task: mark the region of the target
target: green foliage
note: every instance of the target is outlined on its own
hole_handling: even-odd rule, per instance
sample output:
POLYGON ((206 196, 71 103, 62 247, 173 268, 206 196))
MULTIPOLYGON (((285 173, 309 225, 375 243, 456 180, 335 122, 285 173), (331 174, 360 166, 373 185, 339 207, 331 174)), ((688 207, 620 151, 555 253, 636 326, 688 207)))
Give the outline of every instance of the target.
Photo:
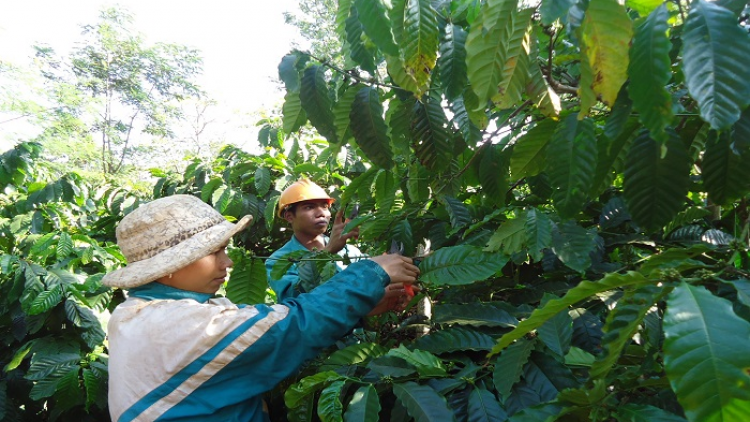
POLYGON ((747 344, 750 333, 750 322, 737 316, 728 301, 714 296, 704 288, 692 286, 683 281, 669 297, 667 311, 664 317, 665 343, 665 368, 677 397, 690 420, 708 421, 741 418, 750 411, 750 395, 746 387, 750 382, 746 369, 750 364, 747 354, 737 353, 747 344))
POLYGON ((689 170, 690 162, 687 153, 679 139, 671 137, 669 143, 661 145, 649 137, 647 133, 643 133, 634 141, 627 158, 624 176, 625 180, 623 190, 628 209, 636 223, 651 231, 658 230, 674 218, 683 206, 685 197, 689 187, 689 170))
POLYGON ((743 109, 747 108, 750 89, 748 69, 740 64, 743 58, 750 54, 750 36, 745 29, 738 26, 736 16, 728 9, 706 1, 698 0, 691 4, 684 30, 683 48, 685 83, 699 105, 701 116, 714 130, 726 129, 738 120, 743 109))
POLYGON ((0 293, 0 318, 7 329, 1 337, 4 346, 0 358, 4 365, 2 377, 3 412, 11 420, 46 420, 54 415, 67 415, 84 420, 107 420, 106 386, 107 378, 104 323, 108 307, 118 303, 111 290, 101 285, 101 277, 124 263, 122 256, 110 245, 114 240, 114 225, 132 206, 137 206, 138 198, 119 188, 105 185, 96 189, 74 173, 61 175, 49 170, 49 164, 40 158, 38 144, 22 144, 2 156, 6 187, 0 197, 0 293))
POLYGON ((158 150, 156 142, 169 143, 173 154, 178 153, 174 142, 168 141, 176 137, 177 125, 185 119, 178 103, 188 101, 197 101, 203 93, 194 80, 202 71, 202 63, 197 51, 181 45, 164 43, 149 45, 133 28, 133 17, 123 10, 108 8, 101 11, 97 22, 82 27, 82 36, 68 57, 60 57, 51 48, 36 46, 36 63, 49 97, 36 119, 43 130, 38 138, 48 149, 52 156, 67 156, 65 160, 55 160, 84 173, 106 175, 117 174, 122 177, 137 166, 153 166, 168 160, 153 153, 158 150))
POLYGON ((632 78, 628 86, 628 93, 633 100, 635 109, 641 111, 639 117, 653 138, 663 142, 666 138, 664 129, 669 125, 673 117, 672 100, 666 86, 672 76, 670 68, 669 51, 671 44, 667 34, 668 22, 668 12, 666 6, 662 5, 639 23, 635 30, 632 47, 630 51, 631 56, 629 74, 636 76, 632 78))
POLYGON ((417 422, 442 421, 450 421, 454 420, 453 415, 446 402, 435 390, 428 386, 418 384, 414 382, 403 383, 395 384, 393 390, 394 394, 407 410, 408 414, 417 422))
MULTIPOLYGON (((155 170, 154 198, 183 192, 201 197, 232 221, 252 214, 253 225, 237 237, 231 251, 235 264, 226 292, 237 303, 271 303, 261 260, 289 239, 274 211, 282 189, 301 176, 328 187, 339 208, 360 204, 360 213, 345 229, 360 228, 359 247, 368 255, 381 254, 395 241, 420 264, 419 290, 405 311, 374 317, 309 364, 298 375, 269 394, 270 403, 290 421, 331 420, 692 421, 741 419, 748 411, 747 343, 749 322, 748 179, 744 160, 750 153, 746 66, 741 66, 750 46, 744 5, 732 1, 683 3, 548 0, 535 5, 507 0, 434 2, 426 0, 342 1, 317 16, 332 19, 332 58, 296 51, 284 57, 278 69, 287 91, 282 114, 258 122, 261 153, 254 155, 226 145, 212 161, 193 160, 182 175, 155 170)), ((114 223, 141 201, 122 188, 108 185, 94 188, 75 175, 49 177, 37 144, 23 144, 3 156, 0 175, 3 191, 0 220, 0 296, 6 324, 5 378, 0 378, 0 411, 13 415, 20 410, 45 416, 44 400, 100 412, 106 371, 101 329, 91 317, 118 302, 97 280, 124 261, 112 243, 114 223), (11 315, 23 315, 23 325, 14 324, 11 315), (25 382, 19 391, 5 379, 25 382)), ((311 250, 291 255, 273 264, 272 278, 297 265, 306 291, 327 280, 336 256, 311 250)))
POLYGON ((368 87, 358 91, 351 106, 351 112, 350 116, 352 123, 350 127, 355 140, 367 157, 373 162, 386 169, 391 166, 392 155, 390 143, 386 133, 387 129, 383 117, 383 109, 378 94, 377 90, 368 87))

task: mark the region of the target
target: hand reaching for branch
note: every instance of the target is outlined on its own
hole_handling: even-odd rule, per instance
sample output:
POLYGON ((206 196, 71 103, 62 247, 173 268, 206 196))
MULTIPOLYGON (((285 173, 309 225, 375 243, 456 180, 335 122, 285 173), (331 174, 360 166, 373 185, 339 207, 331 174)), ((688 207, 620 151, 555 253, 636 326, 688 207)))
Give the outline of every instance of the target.
POLYGON ((343 218, 343 210, 339 210, 335 216, 328 243, 325 248, 325 250, 333 254, 337 253, 345 247, 348 240, 354 238, 356 239, 359 235, 359 227, 353 229, 346 234, 342 234, 346 224, 351 220, 343 218))

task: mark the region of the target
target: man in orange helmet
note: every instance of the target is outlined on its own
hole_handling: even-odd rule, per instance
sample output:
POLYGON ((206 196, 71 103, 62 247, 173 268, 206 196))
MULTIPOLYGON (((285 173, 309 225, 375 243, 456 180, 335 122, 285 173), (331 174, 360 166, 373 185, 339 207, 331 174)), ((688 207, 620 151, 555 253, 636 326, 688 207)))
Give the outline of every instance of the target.
MULTIPOLYGON (((290 253, 302 250, 318 250, 353 258, 359 257, 362 253, 355 247, 346 243, 351 239, 356 239, 360 233, 358 227, 344 234, 343 229, 349 220, 343 218, 343 210, 337 211, 331 230, 330 237, 325 235, 331 219, 331 205, 335 200, 329 196, 325 190, 308 179, 302 179, 293 183, 282 192, 278 204, 277 215, 287 221, 292 228, 293 236, 286 244, 272 254, 266 262, 266 268, 270 285, 275 292, 279 301, 289 297, 293 297, 303 292, 300 282, 300 277, 297 264, 292 265, 281 279, 272 279, 271 274, 275 262, 290 253)), ((370 315, 376 315, 391 310, 401 310, 410 298, 400 283, 387 286, 385 296, 370 315)), ((337 273, 345 267, 336 261, 337 273)))

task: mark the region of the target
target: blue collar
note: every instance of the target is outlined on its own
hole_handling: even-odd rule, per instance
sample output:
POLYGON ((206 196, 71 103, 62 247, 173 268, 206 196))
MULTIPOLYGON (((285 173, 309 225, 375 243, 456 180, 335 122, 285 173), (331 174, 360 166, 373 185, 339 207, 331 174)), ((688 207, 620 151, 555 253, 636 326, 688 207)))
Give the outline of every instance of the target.
POLYGON ((129 289, 129 296, 135 297, 147 300, 159 300, 170 299, 174 300, 187 299, 192 299, 200 303, 204 303, 215 296, 212 294, 202 293, 184 290, 162 284, 158 282, 152 282, 144 285, 129 289))
MULTIPOLYGON (((293 234, 290 240, 291 243, 295 245, 295 247, 297 247, 303 249, 308 249, 297 239, 296 235, 293 234)), ((323 239, 323 244, 326 245, 329 243, 330 238, 326 235, 322 235, 323 239)))

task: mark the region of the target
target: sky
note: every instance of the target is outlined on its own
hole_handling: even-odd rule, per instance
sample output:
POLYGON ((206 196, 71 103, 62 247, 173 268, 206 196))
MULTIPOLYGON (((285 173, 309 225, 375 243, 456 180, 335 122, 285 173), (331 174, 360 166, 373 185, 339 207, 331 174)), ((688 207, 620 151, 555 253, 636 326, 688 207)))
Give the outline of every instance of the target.
MULTIPOLYGON (((95 23, 102 7, 116 6, 128 10, 134 17, 134 29, 145 37, 148 43, 162 42, 186 45, 200 50, 204 60, 204 73, 198 82, 211 96, 219 102, 222 122, 237 121, 230 114, 252 113, 279 103, 283 97, 276 82, 278 64, 295 42, 304 44, 296 28, 284 23, 283 11, 296 11, 296 0, 253 1, 249 0, 214 0, 210 2, 191 0, 123 0, 119 2, 104 0, 24 0, 15 2, 0 13, 0 59, 19 65, 27 65, 33 53, 31 46, 36 43, 46 44, 61 53, 69 50, 80 37, 82 25, 95 23)), ((232 129, 227 132, 228 139, 250 136, 232 129)), ((0 0, 8 4, 12 0, 0 0)), ((4 128, 0 124, 0 136, 4 128)))

